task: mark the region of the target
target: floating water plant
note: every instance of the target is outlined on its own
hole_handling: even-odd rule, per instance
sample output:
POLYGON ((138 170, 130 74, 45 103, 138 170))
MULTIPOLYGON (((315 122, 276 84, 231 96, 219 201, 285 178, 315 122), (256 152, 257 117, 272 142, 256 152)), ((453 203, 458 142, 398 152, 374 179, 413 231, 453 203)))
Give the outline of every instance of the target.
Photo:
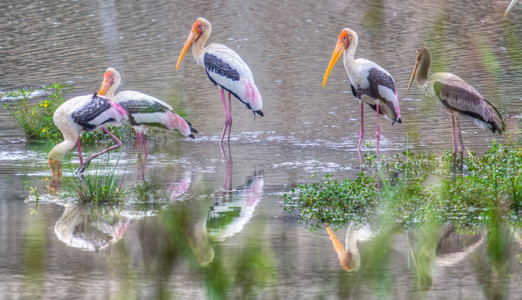
POLYGON ((447 222, 464 225, 483 223, 490 219, 490 211, 501 209, 505 218, 519 223, 522 206, 522 147, 515 143, 503 145, 494 142, 488 150, 480 157, 473 153, 463 161, 468 171, 463 175, 454 175, 451 171, 451 152, 439 157, 433 155, 417 154, 408 151, 376 161, 374 156, 366 156, 365 173, 359 173, 355 179, 334 180, 330 174, 318 182, 300 185, 289 193, 283 196, 286 210, 300 215, 304 222, 311 228, 318 228, 325 223, 341 226, 353 221, 363 221, 369 216, 380 216, 393 219, 399 226, 406 227, 434 218, 441 224, 447 222))

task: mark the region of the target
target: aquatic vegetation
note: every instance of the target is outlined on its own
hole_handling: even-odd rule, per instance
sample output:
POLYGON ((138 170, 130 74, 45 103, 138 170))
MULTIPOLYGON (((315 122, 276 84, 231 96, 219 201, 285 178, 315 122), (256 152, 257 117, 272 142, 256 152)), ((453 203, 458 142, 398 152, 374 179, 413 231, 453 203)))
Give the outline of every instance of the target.
MULTIPOLYGON (((62 140, 62 134, 55 126, 53 120, 53 115, 56 109, 68 99, 63 99, 63 94, 71 90, 70 86, 59 83, 52 84, 42 89, 48 92, 44 98, 38 103, 34 103, 30 100, 31 96, 35 90, 30 90, 20 89, 9 93, 15 95, 20 95, 20 100, 10 104, 5 105, 10 114, 24 131, 26 137, 29 142, 35 142, 48 141, 53 143, 57 143, 62 140)), ((100 140, 111 139, 105 133, 97 132, 85 132, 81 137, 82 144, 92 144, 100 140)), ((130 136, 130 128, 126 127, 115 127, 109 126, 111 132, 121 139, 122 136, 130 136)))
POLYGON ((408 151, 378 160, 374 155, 366 155, 365 173, 361 173, 354 179, 335 180, 329 175, 319 182, 300 185, 289 193, 284 195, 285 209, 293 213, 299 213, 303 221, 312 229, 320 228, 322 224, 345 225, 352 221, 361 222, 370 218, 391 219, 399 227, 406 228, 410 226, 432 220, 440 224, 449 222, 462 227, 486 222, 492 219, 492 211, 500 210, 503 219, 519 222, 522 208, 522 147, 518 144, 508 144, 504 145, 494 142, 488 150, 481 156, 471 153, 463 162, 468 171, 463 175, 456 175, 451 172, 452 156, 451 151, 440 157, 429 154, 416 154, 408 151))
POLYGON ((65 178, 64 184, 65 191, 75 197, 82 203, 91 203, 95 204, 104 203, 119 203, 124 202, 127 191, 123 186, 123 181, 124 177, 118 172, 118 164, 111 165, 108 161, 104 163, 96 165, 93 169, 93 172, 82 176, 70 178, 65 178))
POLYGON ((34 90, 28 90, 22 89, 11 92, 13 94, 20 95, 21 99, 16 105, 12 105, 6 104, 6 107, 17 123, 21 126, 25 133, 26 137, 29 141, 48 140, 53 141, 57 141, 61 136, 60 132, 56 128, 53 123, 53 114, 57 107, 61 105, 65 101, 62 96, 63 94, 69 86, 57 83, 53 83, 43 89, 51 92, 46 98, 39 103, 35 104, 30 103, 29 99, 34 90))
MULTIPOLYGON (((377 158, 374 154, 366 155, 365 170, 352 179, 334 180, 332 175, 328 175, 314 183, 300 185, 284 196, 285 210, 298 215, 310 231, 326 226, 339 229, 346 228, 346 251, 352 254, 349 258, 359 259, 360 268, 347 271, 360 271, 361 282, 354 281, 354 277, 340 275, 338 280, 354 288, 342 292, 340 298, 346 298, 354 293, 363 282, 371 281, 378 288, 374 291, 379 298, 389 298, 393 293, 396 281, 388 270, 394 266, 390 259, 391 248, 398 233, 407 236, 408 265, 420 291, 429 291, 435 283, 434 268, 457 264, 481 244, 485 244, 485 255, 478 264, 487 264, 492 269, 487 274, 493 282, 513 271, 509 263, 514 242, 514 231, 519 231, 522 200, 522 148, 520 144, 509 143, 504 145, 494 142, 481 157, 472 152, 464 160, 465 172, 463 176, 452 173, 452 155, 451 150, 439 157, 432 154, 416 154, 409 151, 386 157, 377 158), (360 249, 352 249, 360 246, 357 241, 350 244, 348 240, 363 236, 366 226, 370 228, 371 236, 366 236, 360 249)), ((508 299, 509 292, 494 285, 491 292, 501 292, 508 299)))
POLYGON ((145 181, 141 183, 137 183, 132 189, 132 192, 136 197, 139 203, 152 203, 163 202, 168 201, 168 196, 166 192, 162 187, 162 185, 154 181, 145 181))

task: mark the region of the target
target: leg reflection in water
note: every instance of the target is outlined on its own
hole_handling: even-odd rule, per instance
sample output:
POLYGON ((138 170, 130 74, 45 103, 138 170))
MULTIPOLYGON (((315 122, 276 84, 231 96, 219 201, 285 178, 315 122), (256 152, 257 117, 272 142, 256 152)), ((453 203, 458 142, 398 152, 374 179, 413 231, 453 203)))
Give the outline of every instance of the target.
POLYGON ((231 153, 230 145, 231 144, 227 143, 227 151, 226 153, 222 144, 220 146, 222 155, 225 162, 225 167, 224 182, 223 191, 224 195, 227 191, 232 191, 232 181, 233 165, 231 153))

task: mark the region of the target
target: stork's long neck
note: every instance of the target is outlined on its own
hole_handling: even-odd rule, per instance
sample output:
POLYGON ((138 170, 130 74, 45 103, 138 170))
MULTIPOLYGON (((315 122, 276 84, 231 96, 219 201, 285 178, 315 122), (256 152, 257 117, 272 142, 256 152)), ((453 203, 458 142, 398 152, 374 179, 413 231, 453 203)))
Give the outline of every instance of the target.
POLYGON ((352 65, 355 59, 355 53, 358 43, 358 39, 353 37, 349 45, 345 50, 343 53, 343 62, 346 69, 348 69, 348 66, 352 65))
POLYGON ((60 161, 62 160, 63 156, 73 148, 74 148, 76 142, 76 138, 74 137, 65 137, 64 141, 54 146, 52 150, 50 151, 48 155, 48 159, 54 159, 60 161))
POLYGON ((193 51, 193 55, 198 64, 204 67, 203 58, 205 49, 205 45, 207 41, 209 38, 211 32, 211 28, 210 27, 203 31, 201 35, 196 41, 192 49, 193 51))

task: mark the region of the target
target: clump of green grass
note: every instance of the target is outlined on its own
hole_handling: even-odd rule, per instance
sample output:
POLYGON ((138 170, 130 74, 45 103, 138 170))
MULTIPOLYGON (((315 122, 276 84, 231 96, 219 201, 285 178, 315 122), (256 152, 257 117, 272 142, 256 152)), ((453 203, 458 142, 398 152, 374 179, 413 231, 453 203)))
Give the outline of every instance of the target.
POLYGON ((12 105, 6 104, 7 109, 24 131, 28 141, 57 141, 61 138, 61 134, 58 129, 54 126, 53 119, 53 112, 65 101, 62 96, 65 91, 71 87, 59 83, 55 83, 43 88, 51 93, 45 99, 35 105, 29 101, 30 97, 34 90, 29 90, 21 89, 10 93, 21 97, 21 100, 12 105))
POLYGON ((319 182, 300 185, 289 193, 284 195, 285 209, 293 213, 298 212, 305 223, 311 228, 317 228, 326 223, 341 226, 353 221, 364 219, 371 215, 381 214, 393 219, 396 225, 403 228, 433 219, 441 224, 447 222, 464 226, 488 222, 492 211, 502 210, 505 218, 520 223, 520 213, 522 209, 522 148, 519 143, 502 145, 494 142, 481 158, 473 153, 463 161, 468 171, 463 175, 452 174, 451 151, 440 157, 434 155, 416 154, 409 151, 378 160, 372 154, 366 157, 366 173, 361 173, 354 179, 335 180, 329 175, 319 182))
POLYGON ((92 173, 89 172, 81 177, 67 178, 64 182, 65 191, 70 194, 75 198, 77 197, 81 203, 101 204, 102 203, 123 203, 128 194, 127 190, 123 187, 123 176, 119 173, 117 168, 118 164, 111 166, 107 162, 105 163, 93 166, 92 169, 96 171, 92 173))
MULTIPOLYGON (((26 137, 29 142, 46 142, 59 143, 62 139, 62 134, 54 124, 53 119, 53 115, 56 109, 67 100, 63 98, 63 93, 71 91, 71 87, 60 83, 54 83, 42 89, 48 92, 45 97, 36 103, 30 100, 33 90, 21 89, 10 92, 8 94, 17 95, 22 99, 10 104, 5 105, 10 114, 24 131, 26 137)), ((85 132, 81 137, 82 144, 93 144, 98 141, 111 138, 99 131, 94 132, 85 132)), ((130 136, 130 127, 114 127, 108 126, 109 130, 119 138, 130 136)))

